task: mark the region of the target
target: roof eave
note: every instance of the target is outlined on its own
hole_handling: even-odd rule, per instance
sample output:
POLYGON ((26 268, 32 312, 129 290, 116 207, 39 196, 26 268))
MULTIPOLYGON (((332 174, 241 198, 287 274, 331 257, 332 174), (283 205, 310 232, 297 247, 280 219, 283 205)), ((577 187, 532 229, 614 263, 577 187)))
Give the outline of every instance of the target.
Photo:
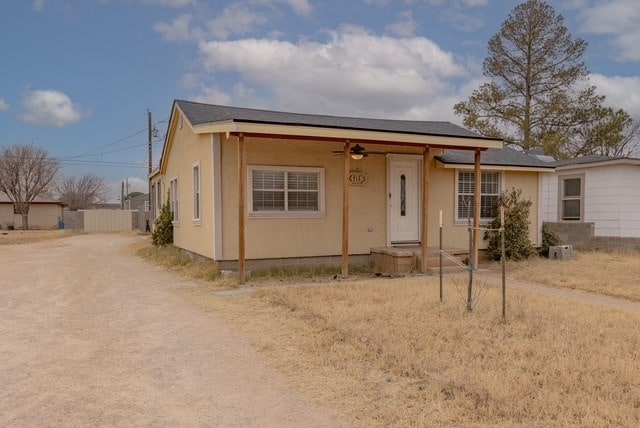
MULTIPOLYGON (((517 165, 509 165, 493 164, 481 163, 481 168, 485 170, 515 171, 526 172, 555 172, 555 167, 552 166, 548 167, 537 166, 517 165)), ((474 164, 470 163, 456 163, 446 162, 440 159, 436 158, 443 168, 448 169, 474 169, 474 164)))
POLYGON ((384 131, 297 125, 293 125, 228 120, 197 125, 191 127, 196 134, 217 133, 255 135, 272 135, 285 136, 293 138, 297 137, 332 140, 368 141, 373 142, 378 141, 385 144, 398 144, 419 145, 437 147, 454 147, 464 149, 488 149, 492 148, 501 149, 503 145, 502 140, 479 137, 448 136, 423 134, 391 132, 384 131))
POLYGON ((618 165, 625 165, 640 166, 640 159, 626 158, 619 158, 621 159, 616 159, 600 161, 562 165, 556 165, 556 170, 567 170, 587 168, 607 166, 618 165))

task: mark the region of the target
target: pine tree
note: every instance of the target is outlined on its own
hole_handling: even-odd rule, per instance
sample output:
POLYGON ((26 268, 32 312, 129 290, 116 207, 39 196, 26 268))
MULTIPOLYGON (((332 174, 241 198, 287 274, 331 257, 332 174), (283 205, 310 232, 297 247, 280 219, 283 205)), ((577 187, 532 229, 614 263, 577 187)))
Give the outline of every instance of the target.
POLYGON ((152 233, 152 241, 154 246, 165 246, 173 243, 173 215, 171 212, 168 201, 162 208, 152 233))

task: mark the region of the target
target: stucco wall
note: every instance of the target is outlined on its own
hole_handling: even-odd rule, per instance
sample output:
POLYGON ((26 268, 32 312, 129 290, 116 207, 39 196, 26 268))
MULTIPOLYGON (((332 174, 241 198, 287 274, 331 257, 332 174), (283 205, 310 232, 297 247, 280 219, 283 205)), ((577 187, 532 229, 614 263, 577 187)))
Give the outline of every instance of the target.
MULTIPOLYGON (((342 239, 342 196, 343 166, 342 157, 332 152, 342 150, 342 143, 314 143, 305 141, 259 140, 246 139, 248 166, 291 166, 324 168, 325 186, 325 216, 321 218, 259 218, 249 217, 246 224, 246 243, 247 258, 298 257, 335 255, 341 253, 342 239)), ((369 254, 371 247, 386 245, 387 236, 386 213, 386 157, 379 155, 371 155, 361 160, 351 162, 351 170, 360 169, 367 177, 367 183, 361 186, 350 186, 350 254, 369 254)), ((237 141, 233 138, 222 142, 223 212, 223 259, 237 259, 237 141)))
POLYGON ((542 180, 542 217, 544 221, 553 222, 558 222, 558 179, 563 176, 584 174, 584 207, 583 222, 593 222, 595 227, 595 236, 628 237, 640 237, 640 185, 640 167, 629 165, 610 165, 563 170, 545 174, 542 180))
POLYGON ((174 242, 177 246, 213 259, 213 238, 212 193, 212 140, 210 134, 202 135, 194 134, 185 122, 182 128, 175 126, 171 131, 178 144, 170 146, 170 153, 163 154, 167 157, 167 172, 163 177, 163 203, 166 203, 170 180, 178 178, 179 219, 174 224, 174 242), (195 163, 200 165, 201 197, 201 215, 199 221, 194 219, 193 167, 195 163))
MULTIPOLYGON (((30 229, 54 229, 58 227, 58 221, 62 216, 63 209, 61 205, 53 204, 32 204, 30 207, 28 220, 30 229)), ((22 229, 22 216, 14 213, 13 204, 0 204, 0 227, 5 230, 8 224, 13 224, 16 229, 22 229)))
MULTIPOLYGON (((213 172, 212 135, 195 135, 186 124, 181 130, 175 125, 169 132, 174 144, 167 155, 166 172, 161 176, 165 198, 171 180, 177 177, 179 185, 180 220, 174 227, 174 240, 176 245, 194 253, 213 258, 216 233, 213 222, 214 215, 220 215, 222 226, 218 238, 222 248, 215 258, 219 260, 236 260, 238 253, 238 205, 237 164, 238 142, 235 136, 216 135, 220 140, 220 172, 213 172), (192 166, 199 161, 201 174, 202 219, 198 224, 193 221, 193 197, 192 166), (215 214, 213 193, 214 181, 218 175, 221 179, 220 212, 215 214)), ((343 163, 341 153, 343 145, 337 142, 317 142, 246 137, 247 166, 307 167, 322 168, 324 172, 325 212, 321 218, 288 218, 248 216, 246 223, 246 259, 318 257, 340 255, 342 248, 342 211, 343 163)), ((388 161, 385 155, 372 154, 364 159, 351 161, 351 170, 359 170, 368 178, 363 186, 350 185, 350 225, 349 254, 369 254, 371 248, 386 246, 388 241, 387 218, 387 201, 388 195, 387 172, 388 161)), ((467 225, 455 224, 455 169, 444 169, 433 157, 442 154, 441 150, 433 149, 430 161, 429 220, 428 246, 438 246, 438 211, 443 210, 443 223, 446 231, 444 246, 465 249, 468 245, 467 225)), ((537 244, 538 215, 537 173, 509 173, 505 175, 505 188, 523 188, 524 196, 533 200, 531 238, 537 244)), ((422 156, 421 148, 379 146, 368 146, 368 150, 422 156)), ((487 242, 482 241, 480 246, 485 247, 487 242)))
MULTIPOLYGON (((469 245, 469 238, 467 222, 456 222, 455 214, 456 194, 456 175, 458 170, 454 169, 444 168, 440 163, 436 163, 436 168, 432 170, 431 180, 432 186, 430 201, 430 222, 428 246, 438 246, 438 220, 439 210, 443 210, 443 243, 444 247, 466 249, 469 245)), ((513 188, 521 189, 523 199, 532 201, 532 206, 530 212, 530 231, 529 235, 531 242, 535 245, 539 245, 539 232, 541 225, 538 212, 538 173, 532 172, 506 171, 502 181, 504 191, 509 191, 513 188)), ((481 238, 480 243, 480 248, 485 249, 489 243, 481 238)), ((481 236, 485 234, 481 232, 481 236)))

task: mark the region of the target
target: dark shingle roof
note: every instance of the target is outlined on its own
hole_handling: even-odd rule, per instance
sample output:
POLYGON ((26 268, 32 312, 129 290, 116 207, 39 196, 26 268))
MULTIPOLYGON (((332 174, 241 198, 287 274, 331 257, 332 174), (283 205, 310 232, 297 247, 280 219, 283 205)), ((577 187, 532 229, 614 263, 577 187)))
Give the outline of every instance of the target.
POLYGON ((230 121, 318 127, 372 131, 406 133, 411 134, 486 139, 490 139, 449 122, 376 119, 293 113, 223 106, 204 104, 181 100, 175 101, 192 125, 197 125, 218 122, 230 121))
MULTIPOLYGON (((515 150, 506 146, 501 149, 489 149, 481 153, 481 164, 486 165, 513 167, 524 167, 547 168, 552 169, 555 167, 554 163, 546 162, 536 157, 523 152, 515 150)), ((472 151, 460 150, 447 150, 443 156, 436 156, 438 160, 446 164, 463 164, 474 165, 474 154, 472 151)))

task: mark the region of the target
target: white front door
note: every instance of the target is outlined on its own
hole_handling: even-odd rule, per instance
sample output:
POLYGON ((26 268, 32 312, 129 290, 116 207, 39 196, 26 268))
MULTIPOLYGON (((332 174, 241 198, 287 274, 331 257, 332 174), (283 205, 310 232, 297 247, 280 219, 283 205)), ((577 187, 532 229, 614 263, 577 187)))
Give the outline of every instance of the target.
POLYGON ((390 240, 391 244, 398 243, 417 243, 420 239, 420 187, 419 183, 420 171, 420 158, 402 157, 397 158, 390 158, 389 165, 389 220, 390 240))

